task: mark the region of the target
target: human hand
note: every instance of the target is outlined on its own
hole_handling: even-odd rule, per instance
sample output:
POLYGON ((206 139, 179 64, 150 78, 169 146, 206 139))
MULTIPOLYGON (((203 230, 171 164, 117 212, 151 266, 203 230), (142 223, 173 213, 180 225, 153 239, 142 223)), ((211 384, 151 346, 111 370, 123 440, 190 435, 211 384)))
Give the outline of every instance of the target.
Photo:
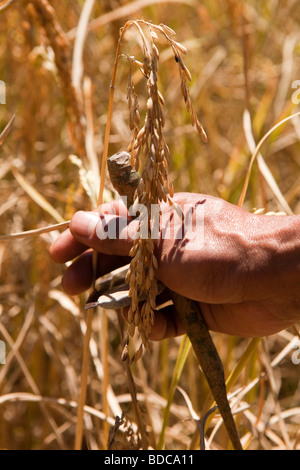
MULTIPOLYGON (((175 238, 182 226, 182 221, 168 204, 162 203, 161 232, 173 226, 169 237, 160 236, 155 245, 155 254, 158 261, 158 268, 155 274, 169 289, 198 302, 209 329, 232 335, 252 337, 271 335, 291 325, 300 319, 300 295, 299 291, 300 263, 299 216, 261 216, 255 215, 217 198, 188 193, 177 193, 172 199, 183 208, 188 205, 194 225, 196 215, 200 216, 199 234, 195 239, 193 223, 184 224, 184 229, 181 237, 175 238)), ((98 212, 78 212, 73 217, 69 229, 62 234, 50 248, 52 260, 61 263, 77 258, 65 271, 62 281, 63 289, 72 296, 88 289, 92 282, 92 248, 99 252, 98 277, 129 262, 129 253, 138 224, 138 220, 131 220, 125 207, 115 201, 98 207, 98 212), (104 224, 102 219, 105 212, 105 224, 117 223, 123 228, 117 238, 100 239, 104 224)), ((157 340, 185 333, 177 319, 174 307, 169 306, 157 312, 150 339, 157 340)))

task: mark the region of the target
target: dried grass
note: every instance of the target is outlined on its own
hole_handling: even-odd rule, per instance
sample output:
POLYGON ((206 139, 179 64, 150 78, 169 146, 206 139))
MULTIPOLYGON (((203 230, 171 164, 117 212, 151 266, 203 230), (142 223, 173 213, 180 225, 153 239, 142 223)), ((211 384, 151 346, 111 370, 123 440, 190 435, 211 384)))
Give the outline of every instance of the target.
MULTIPOLYGON (((194 79, 188 86, 195 110, 203 118, 210 141, 205 147, 191 126, 189 115, 183 115, 179 98, 178 71, 189 80, 187 72, 168 50, 161 52, 159 88, 165 100, 164 138, 172 157, 169 164, 169 174, 177 190, 211 193, 237 204, 244 185, 250 154, 242 123, 245 107, 245 79, 240 12, 233 1, 175 2, 151 2, 128 3, 113 11, 105 10, 96 2, 84 44, 82 86, 86 77, 92 80, 79 96, 72 84, 72 47, 81 12, 82 3, 51 1, 51 9, 45 1, 32 1, 33 7, 25 8, 29 2, 5 2, 10 8, 0 10, 0 77, 7 85, 7 105, 0 105, 0 127, 2 132, 15 112, 15 122, 2 143, 0 171, 1 231, 2 235, 48 226, 56 221, 20 185, 10 171, 11 166, 67 221, 77 209, 89 209, 92 203, 81 183, 78 168, 68 158, 71 153, 80 156, 87 172, 91 170, 91 158, 84 158, 88 134, 90 154, 101 155, 110 81, 118 30, 136 7, 136 17, 173 26, 183 45, 190 50, 184 61, 194 79)), ((34 238, 0 242, 0 318, 1 328, 0 337, 7 345, 6 365, 0 365, 0 447, 12 449, 73 449, 80 380, 83 342, 87 324, 82 314, 86 295, 71 298, 61 291, 60 278, 63 268, 50 263, 47 252, 49 245, 57 233, 53 232, 34 238)), ((224 365, 244 447, 250 449, 299 449, 299 366, 291 362, 300 337, 297 330, 289 329, 263 340, 263 347, 243 339, 214 334, 214 339, 224 365)), ((298 2, 256 2, 248 0, 244 4, 246 40, 248 99, 253 138, 256 143, 276 124, 297 111, 290 99, 294 91, 287 82, 300 79, 299 39, 293 40, 293 33, 298 34, 300 11, 298 2)), ((194 418, 212 405, 206 382, 197 370, 193 355, 189 354, 177 382, 188 396, 176 392, 168 405, 168 397, 181 339, 172 339, 153 344, 151 356, 147 354, 131 367, 140 412, 146 428, 150 446, 158 448, 159 437, 164 428, 163 444, 168 449, 199 448, 199 431, 194 418), (164 415, 167 405, 169 409, 168 420, 164 415)), ((85 412, 83 448, 107 449, 107 425, 113 429, 109 442, 112 448, 135 448, 140 445, 136 418, 128 388, 128 378, 120 361, 122 346, 115 312, 108 312, 108 381, 103 392, 104 374, 100 342, 101 313, 96 313, 92 320, 87 400, 85 412), (114 417, 123 413, 128 421, 120 426, 114 417), (107 393, 108 412, 103 413, 103 393, 107 393)), ((299 119, 275 129, 259 150, 292 211, 299 214, 299 119)), ((127 129, 128 105, 126 87, 128 80, 128 61, 121 60, 116 81, 113 117, 109 142, 112 154, 125 147, 132 136, 127 129)), ((264 207, 266 212, 279 210, 277 200, 254 162, 244 203, 245 208, 264 207)), ((212 449, 228 449, 228 440, 216 413, 207 417, 206 446, 212 449)), ((131 111, 135 109, 134 93, 140 96, 142 82, 134 72, 131 111)), ((140 51, 129 38, 128 53, 138 60, 140 51)), ((111 196, 109 182, 105 180, 104 199, 111 196)), ((141 122, 146 116, 140 112, 141 122)))

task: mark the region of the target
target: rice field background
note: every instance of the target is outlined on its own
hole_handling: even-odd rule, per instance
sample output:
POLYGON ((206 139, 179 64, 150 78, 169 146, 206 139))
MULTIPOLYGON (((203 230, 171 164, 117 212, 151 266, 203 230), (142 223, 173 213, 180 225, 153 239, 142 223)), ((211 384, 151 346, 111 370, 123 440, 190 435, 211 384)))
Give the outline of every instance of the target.
MULTIPOLYGON (((253 148, 276 123, 300 110, 300 3, 294 0, 246 1, 225 0, 113 1, 25 0, 0 3, 0 134, 15 114, 14 120, 0 142, 0 235, 26 231, 69 220, 77 210, 92 208, 97 194, 111 77, 120 28, 130 19, 144 19, 157 24, 164 23, 176 31, 178 41, 188 49, 185 62, 192 75, 190 90, 194 105, 209 138, 206 146, 191 125, 180 94, 177 65, 172 52, 164 44, 160 50, 159 87, 165 99, 165 138, 171 152, 170 175, 176 191, 188 191, 212 194, 237 205, 243 187, 253 148), (245 110, 249 110, 250 118, 245 125, 245 110)), ((59 282, 65 267, 53 264, 48 251, 59 231, 38 236, 0 241, 0 339, 6 346, 5 364, 0 364, 0 449, 72 449, 74 445, 84 337, 86 326, 84 308, 87 294, 71 297, 63 292, 59 282)), ((299 326, 253 343, 249 339, 212 334, 227 376, 233 373, 228 392, 244 448, 251 450, 300 449, 300 395, 299 390, 300 352, 299 326)), ((152 342, 152 351, 131 367, 140 415, 146 427, 149 449, 199 449, 200 436, 197 420, 213 404, 210 392, 191 349, 184 338, 152 342)), ((120 359, 122 348, 116 311, 99 311, 94 315, 82 449, 140 449, 141 444, 137 428, 136 411, 133 407, 128 372, 120 359)), ((300 214, 300 120, 294 118, 276 129, 260 149, 268 170, 254 162, 244 207, 249 210, 262 207, 269 211, 288 210, 300 214)), ((126 149, 131 138, 128 122, 127 92, 128 62, 121 59, 117 74, 109 154, 126 149)), ((230 449, 230 443, 219 417, 216 413, 207 421, 206 444, 209 449, 230 449)), ((139 48, 133 34, 128 34, 121 50, 125 54, 139 56, 139 48)), ((106 200, 114 198, 114 192, 107 178, 104 195, 106 200)), ((143 85, 136 75, 136 88, 143 97, 143 85)))

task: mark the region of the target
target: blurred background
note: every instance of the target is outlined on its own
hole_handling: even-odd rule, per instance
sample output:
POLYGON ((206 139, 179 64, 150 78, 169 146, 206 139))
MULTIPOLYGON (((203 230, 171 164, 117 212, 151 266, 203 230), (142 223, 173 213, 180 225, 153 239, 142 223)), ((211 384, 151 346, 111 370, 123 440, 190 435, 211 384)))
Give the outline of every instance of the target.
MULTIPOLYGON (((9 2, 0 12, 0 94, 0 134, 14 114, 15 119, 0 148, 0 235, 35 229, 70 219, 76 210, 91 210, 97 192, 111 78, 120 28, 130 19, 142 19, 158 24, 163 23, 175 30, 177 40, 189 50, 185 62, 191 73, 190 93, 197 113, 208 135, 208 144, 204 144, 190 123, 180 91, 178 68, 171 49, 160 43, 159 88, 165 99, 165 138, 171 152, 170 173, 176 191, 189 191, 213 194, 237 205, 255 145, 275 124, 299 110, 300 96, 300 3, 295 0, 244 1, 230 0, 139 0, 135 1, 29 0, 9 2), (250 118, 245 126, 245 110, 249 112, 250 118)), ((0 339, 6 343, 6 364, 0 365, 0 449, 52 449, 73 447, 85 324, 83 309, 87 296, 68 297, 61 289, 60 280, 65 267, 56 265, 49 259, 48 248, 58 235, 57 231, 37 237, 0 242, 0 339)), ((293 363, 292 354, 299 339, 297 329, 292 328, 262 341, 249 357, 231 391, 250 389, 240 398, 237 422, 244 445, 251 449, 299 448, 300 397, 299 390, 299 365, 293 363)), ((164 415, 176 360, 182 352, 181 338, 153 344, 153 351, 131 368, 152 448, 158 448, 163 427, 163 441, 166 449, 186 449, 199 447, 199 433, 190 412, 191 407, 200 415, 210 392, 191 352, 187 355, 179 383, 188 397, 175 390, 168 417, 164 415)), ((116 415, 124 412, 129 421, 123 430, 115 431, 112 445, 131 449, 139 446, 126 373, 120 360, 121 346, 116 313, 110 311, 107 317, 98 312, 94 319, 86 414, 84 448, 105 449, 116 415), (103 329, 108 333, 108 352, 103 351, 103 329)), ((244 206, 248 210, 262 207, 269 211, 288 211, 300 214, 300 118, 286 122, 273 132, 261 149, 265 165, 254 163, 244 206)), ((109 154, 126 149, 130 140, 127 99, 128 61, 120 59, 116 84, 109 154)), ((241 359, 249 340, 215 334, 214 338, 227 376, 241 359)), ((208 430, 210 448, 227 449, 229 445, 226 434, 215 416, 208 430)), ((129 31, 121 51, 142 60, 135 34, 129 31)), ((141 75, 137 73, 134 78, 142 109, 145 92, 141 75)), ((107 179, 105 200, 115 196, 107 179)))

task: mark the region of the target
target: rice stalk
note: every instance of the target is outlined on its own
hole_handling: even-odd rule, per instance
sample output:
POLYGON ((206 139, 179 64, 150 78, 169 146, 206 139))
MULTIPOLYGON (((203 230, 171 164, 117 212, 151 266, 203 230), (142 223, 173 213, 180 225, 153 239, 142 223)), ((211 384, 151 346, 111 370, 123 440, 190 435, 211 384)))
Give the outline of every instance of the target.
POLYGON ((92 176, 89 178, 90 186, 90 193, 89 193, 93 208, 97 206, 97 195, 98 189, 100 185, 100 173, 98 157, 95 147, 95 129, 93 117, 92 94, 92 82, 90 78, 86 77, 85 76, 83 86, 83 93, 85 109, 86 119, 86 150, 90 168, 89 176, 92 176))
POLYGON ((84 46, 88 31, 88 23, 94 7, 95 0, 87 0, 84 4, 81 13, 78 24, 76 37, 75 39, 73 51, 72 70, 72 82, 75 89, 81 96, 83 73, 83 54, 84 46))
POLYGON ((90 355, 89 354, 89 348, 92 330, 92 321, 94 314, 92 310, 87 312, 86 323, 86 329, 84 339, 82 365, 81 373, 80 390, 77 413, 76 428, 74 450, 80 450, 82 446, 82 441, 84 425, 84 409, 86 401, 87 385, 88 380, 89 362, 90 355))
MULTIPOLYGON (((21 354, 17 347, 12 338, 4 326, 0 322, 0 331, 3 337, 8 344, 10 346, 27 381, 29 386, 32 390, 35 395, 40 395, 40 391, 21 354)), ((61 449, 65 448, 65 443, 63 437, 60 432, 54 419, 47 408, 44 403, 41 403, 41 409, 47 421, 55 434, 58 444, 61 449)), ((31 310, 34 311, 34 306, 31 310)), ((29 322, 30 320, 30 315, 29 316, 29 322)))
POLYGON ((65 224, 66 222, 64 219, 54 207, 31 185, 18 171, 15 167, 11 165, 11 171, 18 182, 22 188, 36 204, 37 204, 46 212, 56 220, 60 224, 65 224))
POLYGON ((271 394, 274 400, 275 414, 277 415, 280 429, 282 434, 283 441, 285 445, 284 446, 287 450, 291 450, 292 446, 290 438, 284 421, 281 416, 282 410, 279 402, 277 398, 277 393, 274 376, 273 369, 270 364, 266 347, 265 341, 262 341, 262 351, 261 356, 262 362, 266 371, 266 376, 267 376, 271 394))
POLYGON ((14 233, 0 236, 0 241, 7 241, 12 239, 16 239, 31 238, 35 236, 39 236, 39 235, 61 229, 64 229, 68 227, 71 221, 70 220, 65 222, 64 222, 37 229, 30 230, 17 233, 14 233))
POLYGON ((3 11, 11 5, 15 0, 2 0, 0 3, 0 12, 3 11))
POLYGON ((239 208, 243 205, 245 198, 248 186, 251 173, 252 167, 259 153, 261 147, 272 133, 285 123, 299 116, 300 116, 300 112, 298 112, 293 114, 282 120, 272 127, 263 137, 257 145, 252 155, 247 172, 244 184, 241 195, 238 204, 239 208))
MULTIPOLYGON (((266 164, 260 152, 257 152, 257 160, 259 169, 268 185, 272 191, 279 204, 286 213, 293 216, 293 212, 286 201, 279 188, 274 178, 266 164)), ((251 120, 249 111, 246 109, 244 113, 244 118, 243 120, 246 139, 251 152, 254 153, 256 148, 252 130, 251 120)))
MULTIPOLYGON (((5 394, 0 396, 0 405, 9 402, 29 402, 44 403, 48 405, 56 405, 56 410, 60 408, 66 408, 70 407, 76 409, 79 404, 75 401, 71 401, 66 399, 62 397, 58 398, 44 396, 42 395, 24 392, 16 392, 5 394)), ((104 413, 86 404, 84 408, 84 412, 99 419, 102 421, 107 419, 109 424, 112 426, 116 423, 113 418, 105 416, 104 413)), ((121 432, 126 432, 121 426, 121 432)), ((133 423, 133 425, 134 431, 137 429, 133 423)))
POLYGON ((8 123, 3 130, 0 135, 0 147, 3 144, 13 125, 15 119, 15 115, 13 115, 9 121, 8 123))
POLYGON ((178 66, 181 90, 191 122, 200 135, 204 142, 207 142, 207 136, 197 116, 191 100, 187 84, 191 79, 191 75, 182 58, 187 52, 186 48, 174 39, 175 32, 166 25, 156 25, 139 20, 127 22, 121 30, 117 48, 110 89, 108 112, 103 151, 100 187, 98 202, 102 203, 102 198, 108 149, 114 93, 118 63, 122 44, 125 34, 129 28, 135 27, 139 36, 143 55, 143 62, 137 60, 132 56, 127 56, 130 69, 127 87, 127 96, 129 111, 129 126, 132 132, 132 138, 127 150, 131 155, 131 163, 136 171, 141 170, 141 179, 136 192, 133 208, 142 205, 146 208, 144 218, 139 220, 139 229, 141 233, 148 234, 148 238, 137 237, 130 252, 132 259, 126 279, 130 287, 129 296, 133 299, 128 313, 129 333, 132 337, 137 329, 141 338, 141 344, 131 361, 138 360, 141 356, 144 348, 150 350, 148 339, 154 320, 155 299, 157 294, 157 284, 153 273, 158 263, 153 252, 154 245, 151 236, 151 215, 151 207, 158 204, 162 201, 167 201, 172 205, 173 186, 168 175, 168 162, 170 158, 170 152, 163 135, 165 120, 163 111, 164 99, 157 86, 159 59, 159 52, 156 44, 157 40, 162 39, 172 48, 175 60, 178 66), (144 125, 140 125, 139 103, 132 79, 132 66, 137 66, 146 80, 147 101, 144 125), (146 294, 146 299, 140 311, 138 298, 146 294))
MULTIPOLYGON (((149 6, 154 6, 162 3, 181 4, 189 6, 195 8, 196 4, 195 0, 136 0, 128 4, 115 8, 111 11, 103 14, 99 17, 93 20, 89 24, 89 31, 94 31, 108 24, 126 17, 130 16, 143 9, 149 6)), ((70 40, 76 39, 77 31, 77 26, 68 32, 67 35, 70 40)))
MULTIPOLYGON (((102 393, 102 408, 105 415, 107 416, 109 415, 108 396, 107 392, 109 383, 109 367, 108 360, 109 352, 108 329, 108 319, 107 312, 102 309, 101 314, 101 350, 100 350, 103 367, 102 393)), ((104 421, 103 426, 103 439, 106 444, 108 442, 109 428, 107 421, 104 421)))

